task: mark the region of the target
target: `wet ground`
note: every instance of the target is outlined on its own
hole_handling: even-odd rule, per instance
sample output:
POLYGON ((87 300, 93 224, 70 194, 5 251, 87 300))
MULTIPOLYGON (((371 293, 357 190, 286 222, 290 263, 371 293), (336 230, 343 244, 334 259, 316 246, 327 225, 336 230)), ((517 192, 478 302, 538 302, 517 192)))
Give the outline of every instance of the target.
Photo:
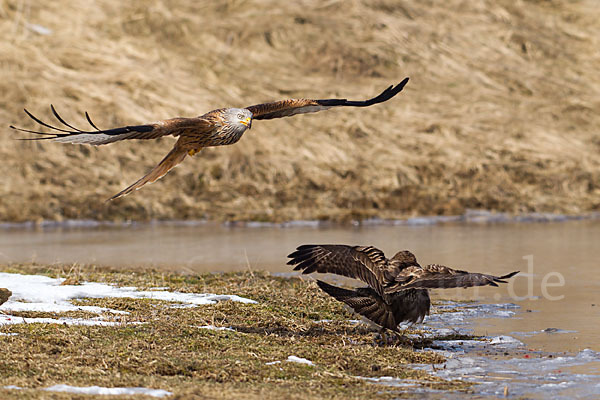
MULTIPOLYGON (((469 393, 451 393, 424 388, 417 382, 409 382, 391 377, 369 378, 373 384, 388 385, 402 388, 408 393, 429 398, 458 399, 469 398, 488 398, 569 399, 578 398, 595 399, 600 397, 600 353, 590 349, 573 352, 550 352, 532 348, 518 336, 507 334, 496 334, 480 337, 475 340, 458 340, 451 338, 456 335, 473 333, 472 326, 481 318, 498 321, 499 325, 520 318, 523 311, 514 303, 487 304, 447 302, 438 308, 446 312, 430 316, 426 324, 426 336, 433 336, 437 338, 426 350, 431 349, 442 354, 447 359, 443 365, 414 365, 442 378, 463 380, 474 384, 469 393), (443 339, 444 335, 450 336, 448 340, 443 339)), ((557 330, 552 335, 562 335, 567 332, 557 330)), ((537 334, 532 331, 527 337, 537 334)))
MULTIPOLYGON (((289 274, 286 257, 297 245, 308 243, 374 244, 391 256, 397 250, 408 249, 414 252, 421 264, 437 263, 469 270, 499 274, 520 270, 520 274, 507 285, 497 288, 482 288, 439 291, 433 296, 460 301, 478 300, 458 313, 443 313, 452 320, 436 320, 436 315, 425 322, 433 329, 469 329, 473 333, 491 338, 486 342, 440 344, 439 350, 450 357, 445 369, 434 372, 449 377, 459 377, 478 383, 475 390, 478 395, 503 397, 506 389, 510 396, 546 397, 550 394, 561 394, 565 399, 577 396, 594 398, 600 394, 600 334, 597 328, 600 322, 600 220, 583 220, 552 222, 527 222, 493 221, 483 218, 474 222, 416 219, 409 223, 368 224, 350 227, 328 226, 310 222, 302 222, 278 226, 255 224, 248 226, 230 226, 195 223, 138 224, 127 226, 17 228, 6 227, 0 230, 0 262, 89 263, 118 266, 152 265, 157 267, 191 272, 260 269, 289 274), (481 306, 496 310, 483 312, 481 306), (482 306, 495 303, 502 306, 482 306)), ((373 384, 395 384, 391 381, 373 384)))

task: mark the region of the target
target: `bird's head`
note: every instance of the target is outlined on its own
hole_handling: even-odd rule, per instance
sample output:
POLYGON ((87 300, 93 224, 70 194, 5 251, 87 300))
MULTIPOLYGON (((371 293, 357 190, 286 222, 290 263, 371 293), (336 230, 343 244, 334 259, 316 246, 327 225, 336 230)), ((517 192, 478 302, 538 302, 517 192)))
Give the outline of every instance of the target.
POLYGON ((228 122, 234 126, 237 126, 244 129, 250 129, 252 124, 252 112, 247 109, 233 108, 229 108, 231 109, 227 109, 226 116, 228 122))
POLYGON ((397 262, 403 266, 405 267, 408 266, 416 266, 420 265, 417 262, 415 255, 411 252, 407 250, 403 250, 395 254, 392 258, 392 260, 397 262))

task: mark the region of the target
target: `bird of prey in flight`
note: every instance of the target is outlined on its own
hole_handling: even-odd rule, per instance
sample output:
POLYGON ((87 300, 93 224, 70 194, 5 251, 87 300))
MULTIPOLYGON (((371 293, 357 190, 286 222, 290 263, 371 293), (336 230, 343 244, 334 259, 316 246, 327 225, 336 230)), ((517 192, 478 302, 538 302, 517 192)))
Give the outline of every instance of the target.
POLYGON ((501 276, 496 276, 453 269, 445 266, 435 264, 422 267, 411 252, 405 250, 399 252, 388 260, 382 251, 371 246, 323 245, 302 245, 289 255, 288 265, 295 265, 294 270, 302 270, 303 275, 314 272, 335 274, 361 280, 369 286, 364 288, 345 289, 317 280, 318 286, 329 295, 351 307, 354 311, 381 327, 383 332, 385 328, 399 333, 398 325, 402 323, 420 323, 429 312, 430 306, 429 289, 466 287, 487 285, 494 286, 515 275, 518 271, 501 276))
POLYGON ((53 126, 42 121, 25 109, 25 113, 37 123, 54 131, 54 133, 35 131, 10 126, 11 128, 45 136, 26 140, 49 140, 64 143, 99 145, 130 139, 153 139, 170 135, 179 137, 173 148, 157 166, 133 184, 110 198, 112 200, 128 194, 140 188, 147 183, 153 182, 165 175, 168 171, 183 161, 187 155, 193 156, 205 147, 235 144, 251 126, 253 120, 273 119, 305 113, 312 113, 336 107, 365 107, 384 102, 390 99, 402 90, 408 81, 406 77, 400 84, 389 87, 376 97, 363 101, 351 101, 344 99, 325 99, 321 100, 301 99, 291 99, 255 105, 244 108, 228 108, 216 109, 198 117, 190 118, 175 118, 142 125, 126 126, 104 130, 97 128, 86 111, 85 116, 93 130, 81 130, 66 122, 51 105, 52 112, 58 121, 67 128, 53 126))

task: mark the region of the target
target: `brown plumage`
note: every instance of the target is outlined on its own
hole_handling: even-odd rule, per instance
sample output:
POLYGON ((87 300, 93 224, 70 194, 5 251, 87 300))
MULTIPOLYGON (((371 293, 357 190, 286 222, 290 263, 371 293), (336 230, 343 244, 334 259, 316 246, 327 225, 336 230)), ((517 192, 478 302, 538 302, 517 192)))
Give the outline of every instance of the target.
POLYGON ((127 126, 104 130, 97 128, 86 111, 85 117, 94 130, 86 131, 76 128, 64 120, 51 104, 51 110, 56 118, 66 129, 50 125, 42 121, 24 109, 25 113, 37 123, 56 132, 50 133, 30 130, 9 126, 13 129, 48 136, 21 140, 49 140, 65 143, 99 145, 132 139, 154 139, 168 135, 179 137, 174 147, 158 165, 142 178, 127 188, 113 196, 110 200, 126 195, 148 183, 154 182, 184 160, 187 155, 194 155, 205 147, 235 144, 247 129, 251 128, 252 120, 273 119, 305 113, 313 113, 339 106, 362 107, 369 106, 387 101, 401 91, 408 81, 406 77, 399 85, 389 87, 376 97, 363 101, 351 101, 344 99, 325 99, 321 100, 301 99, 291 99, 255 105, 244 108, 226 108, 214 110, 196 118, 174 118, 143 125, 127 126))
POLYGON ((317 281, 320 288, 333 297, 353 308, 355 312, 367 318, 380 326, 398 332, 398 325, 403 322, 417 323, 422 321, 425 316, 429 314, 430 304, 428 289, 465 287, 490 285, 495 286, 518 273, 518 271, 501 276, 467 272, 435 264, 423 267, 419 265, 414 255, 408 251, 401 251, 388 260, 382 251, 371 246, 321 245, 302 245, 289 255, 288 265, 295 265, 294 270, 302 270, 303 275, 314 272, 336 274, 360 280, 368 284, 369 288, 345 289, 327 284, 321 281, 317 281))
POLYGON ((9 290, 5 288, 0 288, 0 305, 1 305, 7 301, 12 295, 12 292, 9 290))

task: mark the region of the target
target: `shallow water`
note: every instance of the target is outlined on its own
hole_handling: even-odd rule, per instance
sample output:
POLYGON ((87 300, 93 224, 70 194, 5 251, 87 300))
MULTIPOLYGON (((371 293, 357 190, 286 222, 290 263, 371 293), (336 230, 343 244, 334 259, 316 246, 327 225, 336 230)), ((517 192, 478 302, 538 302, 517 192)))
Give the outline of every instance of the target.
MULTIPOLYGON (((461 300, 477 300, 483 303, 514 304, 516 308, 501 310, 508 318, 480 316, 475 320, 467 311, 456 315, 452 326, 460 325, 460 318, 466 320, 477 335, 508 335, 524 343, 525 348, 548 353, 568 352, 563 356, 584 358, 582 351, 600 351, 600 264, 600 220, 590 220, 540 223, 434 223, 430 220, 420 219, 410 224, 371 224, 350 227, 326 226, 308 222, 277 227, 273 226, 232 226, 181 223, 138 225, 123 227, 21 229, 0 229, 0 262, 83 263, 129 267, 150 265, 166 269, 192 272, 264 269, 274 272, 290 273, 285 256, 299 245, 309 243, 375 244, 390 256, 399 249, 409 249, 415 253, 421 264, 438 263, 474 271, 503 274, 516 270, 522 271, 510 284, 497 288, 480 288, 438 291, 433 296, 461 300)), ((587 363, 577 359, 576 367, 580 375, 597 374, 599 360, 587 363)), ((575 393, 578 387, 570 385, 566 393, 575 393)), ((522 368, 535 368, 535 364, 529 364, 522 368)))
POLYGON ((588 347, 600 352, 600 332, 596 329, 600 320, 600 220, 550 223, 442 224, 398 225, 378 225, 345 227, 333 226, 325 227, 308 223, 283 228, 273 227, 233 227, 205 224, 158 224, 86 229, 51 228, 47 229, 0 229, 0 262, 85 263, 128 267, 150 265, 168 269, 192 272, 264 269, 275 272, 289 272, 285 256, 300 244, 319 243, 371 244, 380 248, 390 256, 397 250, 408 249, 414 252, 421 264, 438 263, 469 270, 501 274, 516 270, 522 271, 510 284, 499 288, 452 289, 433 293, 444 298, 479 300, 486 302, 512 302, 529 311, 509 321, 479 319, 475 333, 500 332, 523 332, 522 339, 530 345, 549 351, 578 351, 588 347), (549 327, 570 332, 558 334, 542 332, 549 327))
POLYGON ((473 398, 492 398, 569 399, 575 398, 596 399, 600 397, 600 353, 590 349, 586 349, 576 352, 565 352, 553 353, 532 349, 516 337, 508 335, 489 336, 474 340, 446 340, 442 337, 453 334, 470 334, 472 325, 480 318, 508 322, 519 316, 521 310, 518 305, 511 303, 484 304, 474 303, 459 304, 448 302, 441 306, 446 312, 432 315, 425 327, 425 337, 436 337, 429 349, 442 354, 447 360, 441 365, 412 365, 445 379, 460 380, 473 383, 472 394, 442 392, 424 388, 417 383, 409 384, 400 379, 390 377, 371 379, 373 383, 406 388, 404 391, 414 394, 423 393, 428 398, 461 399, 466 397, 473 398))

